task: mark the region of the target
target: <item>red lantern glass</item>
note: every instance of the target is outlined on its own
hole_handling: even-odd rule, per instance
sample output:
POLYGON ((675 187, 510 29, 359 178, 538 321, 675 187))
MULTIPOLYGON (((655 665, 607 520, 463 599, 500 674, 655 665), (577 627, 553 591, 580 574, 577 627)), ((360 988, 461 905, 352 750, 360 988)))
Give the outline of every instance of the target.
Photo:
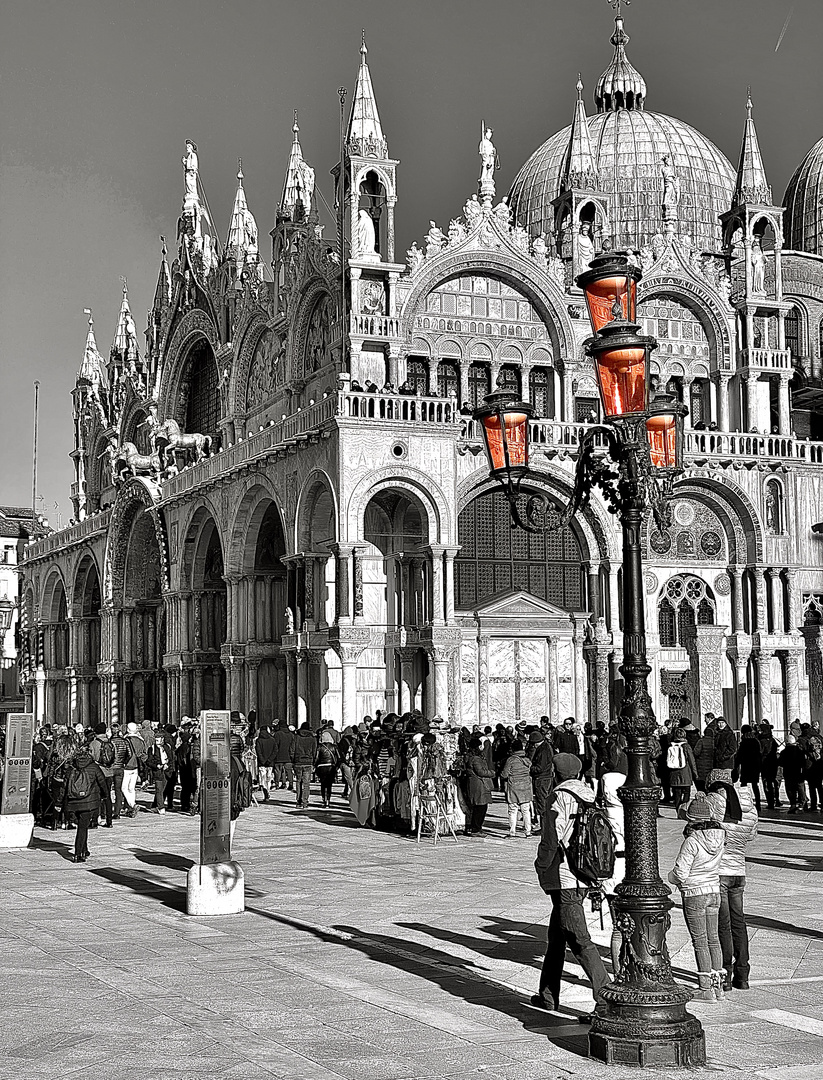
POLYGON ((593 330, 596 334, 615 321, 634 322, 636 317, 637 282, 641 276, 640 268, 630 263, 624 253, 608 253, 597 257, 592 262, 590 268, 576 279, 578 285, 583 289, 593 330))
POLYGON ((605 417, 616 417, 646 411, 648 395, 648 339, 640 336, 631 331, 625 332, 618 331, 611 333, 605 332, 588 342, 589 350, 595 361, 604 409, 605 417))
POLYGON ((646 425, 651 463, 654 468, 671 472, 679 471, 682 463, 683 420, 688 410, 679 402, 674 394, 669 392, 658 392, 651 403, 646 425))
POLYGON ((485 405, 474 411, 474 418, 481 423, 491 473, 509 473, 511 479, 516 479, 518 473, 524 473, 528 467, 528 422, 533 412, 532 406, 517 399, 516 395, 508 391, 497 391, 485 397, 485 405))

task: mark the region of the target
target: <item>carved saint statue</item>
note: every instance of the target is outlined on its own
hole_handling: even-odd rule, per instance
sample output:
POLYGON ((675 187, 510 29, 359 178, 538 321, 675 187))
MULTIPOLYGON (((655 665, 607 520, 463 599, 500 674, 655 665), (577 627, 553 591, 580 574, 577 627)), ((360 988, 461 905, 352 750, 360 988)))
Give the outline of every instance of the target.
POLYGON ((588 269, 595 255, 595 245, 592 236, 592 227, 590 222, 586 221, 581 221, 577 241, 576 276, 588 269))
POLYGON ((359 209, 353 247, 357 258, 377 258, 376 245, 376 235, 373 221, 366 209, 359 209))
POLYGON ((665 249, 666 245, 665 239, 662 233, 657 233, 652 237, 651 244, 651 252, 653 261, 656 262, 661 258, 665 249))
POLYGON ((751 257, 750 255, 751 267, 752 292, 756 295, 765 295, 765 258, 760 237, 755 235, 752 240, 751 257))
POLYGON ((765 501, 765 513, 767 532, 773 535, 778 534, 780 530, 778 497, 773 484, 768 484, 765 501))
POLYGON ((680 184, 678 176, 671 164, 669 155, 665 155, 662 159, 661 168, 661 175, 663 179, 663 197, 662 204, 664 221, 672 221, 676 219, 680 195, 680 184))
POLYGON ((512 217, 512 212, 508 204, 508 197, 503 197, 500 202, 493 209, 494 218, 504 230, 510 228, 512 217))
POLYGON ((546 242, 542 234, 535 238, 532 245, 533 255, 537 263, 545 270, 547 266, 548 249, 546 242))
POLYGON ((291 608, 287 607, 284 612, 285 618, 285 631, 287 635, 291 635, 295 633, 295 619, 294 614, 291 608))
POLYGON ((466 229, 462 222, 457 219, 452 219, 449 224, 448 237, 448 241, 450 245, 454 246, 462 242, 466 236, 466 229))
POLYGON ((493 175, 497 162, 497 156, 495 147, 492 141, 493 130, 484 128, 479 147, 479 152, 482 164, 481 169, 480 182, 482 186, 484 181, 493 181, 493 175))
POLYGON ((415 240, 407 251, 407 263, 412 274, 417 270, 422 263, 425 257, 423 252, 419 247, 415 240))
POLYGON ((473 194, 463 207, 463 212, 468 231, 471 232, 482 212, 482 209, 476 194, 473 194))
POLYGON ((198 162, 198 158, 196 150, 196 146, 192 141, 186 140, 186 152, 182 160, 182 164, 184 169, 185 189, 185 193, 184 208, 190 201, 199 202, 197 190, 198 162))
POLYGON ((436 254, 446 245, 446 239, 445 235, 432 219, 430 222, 430 228, 426 236, 426 254, 428 258, 436 254))

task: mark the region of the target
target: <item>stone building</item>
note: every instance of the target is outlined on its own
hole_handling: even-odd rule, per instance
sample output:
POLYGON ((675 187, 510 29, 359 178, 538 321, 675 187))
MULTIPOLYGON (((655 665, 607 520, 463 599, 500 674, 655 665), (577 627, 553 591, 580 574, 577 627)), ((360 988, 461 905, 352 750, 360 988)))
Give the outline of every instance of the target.
POLYGON ((471 410, 495 385, 516 390, 534 404, 532 486, 562 503, 570 492, 579 435, 600 413, 595 376, 581 346, 590 329, 575 276, 603 248, 630 249, 643 266, 638 318, 659 343, 653 373, 688 405, 685 473, 676 486, 673 529, 646 534, 645 596, 654 701, 659 717, 722 711, 734 726, 764 715, 776 723, 821 712, 822 539, 811 528, 820 517, 823 458, 821 355, 823 344, 823 140, 808 154, 779 205, 766 181, 750 101, 741 110, 742 146, 737 167, 688 123, 648 110, 646 83, 627 57, 628 36, 618 15, 611 62, 596 84, 594 113, 588 116, 581 85, 570 96, 571 125, 545 141, 518 173, 507 198, 497 201, 493 131, 483 132, 479 187, 444 230, 434 224, 402 261, 395 252, 395 216, 402 172, 382 130, 364 42, 342 159, 335 172, 342 205, 337 241, 325 240, 296 120, 282 198, 273 216, 271 269, 264 264, 241 173, 225 243, 201 198, 197 147, 186 145, 183 204, 171 264, 164 249, 144 346, 140 344, 125 292, 111 352, 101 357, 91 322, 74 393, 74 524, 28 546, 24 568, 25 680, 39 718, 176 718, 208 706, 257 711, 259 718, 348 724, 377 709, 421 709, 467 723, 586 715, 606 720, 621 692, 620 533, 598 498, 562 532, 531 536, 511 529, 508 505, 490 480, 471 410))

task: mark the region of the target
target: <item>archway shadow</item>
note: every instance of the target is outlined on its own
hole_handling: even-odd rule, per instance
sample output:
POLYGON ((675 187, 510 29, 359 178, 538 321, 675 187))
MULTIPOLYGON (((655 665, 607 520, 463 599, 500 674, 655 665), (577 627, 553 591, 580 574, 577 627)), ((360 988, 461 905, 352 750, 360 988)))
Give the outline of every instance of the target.
POLYGON ((335 933, 277 914, 254 908, 246 908, 251 912, 276 922, 302 931, 326 943, 350 948, 381 964, 426 979, 455 997, 472 1004, 479 1004, 497 1011, 515 1020, 532 1033, 545 1035, 550 1042, 581 1057, 588 1057, 587 1027, 582 1026, 573 1036, 568 1033, 569 1024, 582 1015, 582 1011, 564 1007, 564 1014, 543 1012, 528 1005, 522 995, 482 974, 473 961, 464 959, 402 939, 380 934, 367 933, 356 927, 335 924, 331 929, 335 933))

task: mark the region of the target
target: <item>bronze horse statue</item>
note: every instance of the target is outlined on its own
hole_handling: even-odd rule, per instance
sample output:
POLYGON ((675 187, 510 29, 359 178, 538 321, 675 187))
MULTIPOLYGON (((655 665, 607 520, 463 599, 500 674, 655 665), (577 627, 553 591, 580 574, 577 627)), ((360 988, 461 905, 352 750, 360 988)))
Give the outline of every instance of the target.
POLYGON ((176 420, 169 418, 159 424, 153 411, 145 422, 150 427, 153 450, 168 468, 176 465, 176 454, 193 451, 195 462, 199 462, 211 454, 213 440, 211 436, 198 433, 184 433, 176 420))
POLYGON ((132 477, 140 475, 147 475, 159 479, 161 471, 161 463, 159 455, 155 452, 148 455, 140 453, 134 443, 126 442, 119 446, 108 445, 101 456, 108 455, 110 464, 113 482, 123 482, 132 477))

